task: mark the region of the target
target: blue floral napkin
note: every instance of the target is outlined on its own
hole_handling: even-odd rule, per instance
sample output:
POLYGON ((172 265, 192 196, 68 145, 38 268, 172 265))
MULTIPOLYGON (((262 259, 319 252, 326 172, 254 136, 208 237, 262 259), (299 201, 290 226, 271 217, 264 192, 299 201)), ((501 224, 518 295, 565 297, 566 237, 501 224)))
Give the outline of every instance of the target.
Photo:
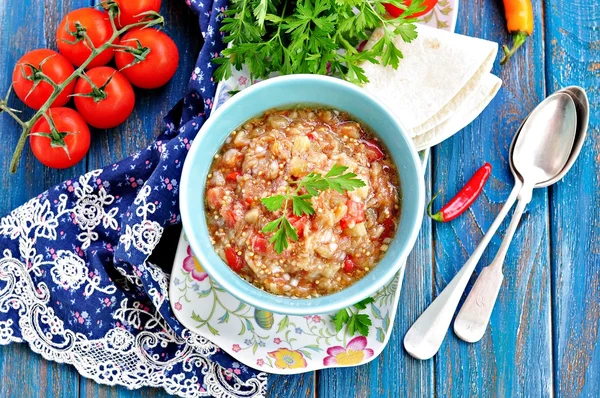
POLYGON ((218 55, 223 46, 218 25, 228 1, 186 0, 197 14, 205 41, 185 97, 165 118, 166 129, 151 146, 120 162, 67 181, 39 195, 0 220, 0 343, 25 342, 44 358, 73 365, 83 375, 101 383, 137 388, 144 386, 162 387, 169 393, 190 397, 213 396, 245 397, 263 395, 266 387, 266 377, 238 363, 207 340, 190 332, 174 318, 168 299, 168 273, 148 260, 167 226, 180 223, 178 203, 179 183, 183 162, 197 132, 210 113, 215 87, 212 77, 212 58, 218 55))

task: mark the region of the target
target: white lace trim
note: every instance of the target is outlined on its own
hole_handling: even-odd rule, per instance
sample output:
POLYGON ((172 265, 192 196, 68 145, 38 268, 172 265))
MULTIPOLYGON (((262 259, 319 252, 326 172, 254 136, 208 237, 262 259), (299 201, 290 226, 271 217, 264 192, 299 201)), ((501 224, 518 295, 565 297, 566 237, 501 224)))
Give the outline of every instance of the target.
MULTIPOLYGON (((33 199, 0 221, 0 234, 19 241, 19 258, 15 258, 9 249, 5 249, 0 264, 0 280, 6 284, 0 288, 0 313, 17 312, 19 317, 18 326, 23 339, 15 337, 16 326, 12 320, 0 321, 0 345, 24 341, 45 359, 73 365, 80 374, 102 384, 121 385, 133 389, 147 386, 164 388, 168 393, 186 397, 263 397, 266 391, 267 376, 263 373, 244 382, 234 374, 225 373, 222 367, 206 358, 218 349, 209 341, 185 329, 180 338, 169 326, 156 309, 160 308, 168 294, 168 276, 160 268, 149 263, 143 264, 158 287, 149 290, 155 308, 149 309, 136 302, 130 304, 127 298, 123 299, 113 314, 115 320, 125 324, 146 329, 160 328, 161 332, 153 333, 143 331, 135 336, 122 327, 112 327, 101 339, 88 339, 86 335, 69 330, 48 304, 51 298, 50 290, 44 282, 35 282, 33 276, 41 277, 44 271, 49 272, 53 282, 62 288, 78 291, 83 288, 87 297, 97 290, 109 294, 117 291, 114 285, 101 286, 100 277, 89 272, 84 261, 73 252, 58 249, 51 261, 44 260, 43 254, 37 252, 35 243, 38 238, 56 239, 60 216, 70 215, 82 232, 77 237, 83 249, 99 237, 93 228, 117 229, 114 208, 105 213, 105 207, 115 200, 102 186, 96 189, 91 185, 101 171, 94 171, 82 176, 74 185, 74 193, 78 199, 72 208, 68 209, 68 197, 60 194, 55 213, 49 201, 41 197, 33 199), (150 352, 155 347, 165 347, 171 343, 180 344, 182 348, 174 359, 165 360, 150 352), (190 373, 171 373, 177 364, 186 372, 200 372, 204 377, 205 392, 197 376, 188 377, 190 373)), ((162 226, 145 218, 156 210, 154 205, 145 202, 150 192, 144 187, 135 202, 142 221, 126 231, 122 242, 127 246, 132 244, 143 253, 151 253, 162 233, 162 226)), ((138 275, 127 275, 124 270, 119 270, 129 282, 140 284, 138 275)))

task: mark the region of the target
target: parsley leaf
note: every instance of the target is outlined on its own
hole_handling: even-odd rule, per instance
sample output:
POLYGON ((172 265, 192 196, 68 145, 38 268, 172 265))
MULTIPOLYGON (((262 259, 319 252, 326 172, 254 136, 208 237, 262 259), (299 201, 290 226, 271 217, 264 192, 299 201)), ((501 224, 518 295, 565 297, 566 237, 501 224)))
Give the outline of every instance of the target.
POLYGON ((348 322, 348 332, 352 337, 358 330, 358 333, 364 336, 368 336, 369 332, 369 327, 373 324, 368 314, 353 314, 348 322))
POLYGON ((332 321, 334 322, 336 332, 338 332, 342 330, 343 326, 347 323, 349 319, 349 315, 346 309, 343 309, 339 311, 332 317, 332 321))
POLYGON ((355 304, 354 307, 358 309, 358 310, 362 310, 366 309, 366 305, 374 302, 375 300, 371 297, 369 297, 355 304))
POLYGON ((369 314, 361 314, 360 311, 366 309, 366 305, 375 301, 373 298, 369 297, 354 305, 357 310, 356 313, 348 312, 348 309, 343 309, 337 312, 331 319, 334 324, 336 332, 340 332, 345 325, 350 336, 353 336, 357 332, 364 336, 368 336, 369 332, 369 328, 372 324, 369 314))
POLYGON ((293 196, 292 199, 293 211, 294 215, 298 216, 302 216, 304 214, 311 215, 315 213, 315 211, 311 204, 310 199, 313 195, 302 195, 298 196, 293 196))
POLYGON ((275 231, 275 234, 269 239, 270 243, 274 244, 275 251, 279 254, 283 252, 289 245, 288 240, 297 241, 298 237, 296 229, 292 226, 286 218, 283 216, 269 223, 263 227, 262 232, 271 232, 275 231))
POLYGON ((276 195, 271 197, 263 198, 262 197, 261 202, 269 211, 273 212, 281 208, 286 197, 282 195, 276 195))

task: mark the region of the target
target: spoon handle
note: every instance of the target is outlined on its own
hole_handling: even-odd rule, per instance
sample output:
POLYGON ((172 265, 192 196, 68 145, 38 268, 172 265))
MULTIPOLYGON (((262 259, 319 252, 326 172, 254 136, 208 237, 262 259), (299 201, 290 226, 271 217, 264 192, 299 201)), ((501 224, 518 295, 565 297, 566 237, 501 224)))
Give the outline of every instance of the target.
POLYGON ((532 188, 525 185, 519 194, 519 200, 509 226, 497 254, 491 264, 482 270, 458 314, 454 323, 454 331, 457 336, 464 341, 473 343, 479 341, 484 335, 492 313, 503 279, 502 267, 509 247, 526 205, 530 202, 532 194, 532 188))
POLYGON ((404 346, 407 352, 415 358, 424 360, 433 357, 439 349, 447 332, 463 292, 477 264, 488 244, 516 200, 522 184, 520 180, 516 179, 514 187, 505 204, 485 235, 471 256, 456 275, 439 295, 421 315, 407 332, 404 339, 404 346))

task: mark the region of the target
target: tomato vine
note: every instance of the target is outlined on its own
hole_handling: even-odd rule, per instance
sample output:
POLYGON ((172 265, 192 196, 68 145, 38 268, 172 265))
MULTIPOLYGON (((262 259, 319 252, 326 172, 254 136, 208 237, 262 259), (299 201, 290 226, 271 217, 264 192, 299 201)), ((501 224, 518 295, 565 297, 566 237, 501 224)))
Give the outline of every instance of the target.
MULTIPOLYGON (((25 65, 33 71, 35 68, 35 76, 26 76, 23 65, 21 65, 21 73, 29 80, 43 81, 51 85, 53 92, 45 102, 29 120, 24 121, 18 116, 19 110, 9 107, 8 103, 12 92, 12 83, 5 97, 0 100, 0 113, 4 112, 14 119, 21 127, 22 131, 14 151, 10 164, 10 172, 15 173, 19 164, 20 158, 27 139, 32 133, 32 128, 41 117, 45 117, 50 125, 54 124, 48 111, 55 100, 75 79, 80 78, 88 80, 94 89, 102 89, 95 86, 87 77, 84 71, 96 57, 109 48, 113 48, 115 51, 128 52, 134 56, 134 60, 131 64, 124 66, 124 69, 144 60, 148 53, 146 49, 140 48, 139 41, 134 47, 115 44, 116 40, 124 33, 134 28, 144 29, 164 25, 164 18, 156 12, 148 11, 138 15, 144 20, 118 28, 116 22, 119 11, 118 6, 113 0, 108 0, 100 4, 107 10, 113 32, 109 40, 100 46, 96 48, 85 29, 77 29, 77 34, 91 50, 90 56, 70 75, 58 85, 37 65, 25 65)), ((58 134, 53 134, 53 139, 58 141, 58 145, 64 145, 62 137, 58 134)), ((36 83, 30 93, 37 87, 36 83)), ((40 64, 46 61, 45 59, 40 64)))

